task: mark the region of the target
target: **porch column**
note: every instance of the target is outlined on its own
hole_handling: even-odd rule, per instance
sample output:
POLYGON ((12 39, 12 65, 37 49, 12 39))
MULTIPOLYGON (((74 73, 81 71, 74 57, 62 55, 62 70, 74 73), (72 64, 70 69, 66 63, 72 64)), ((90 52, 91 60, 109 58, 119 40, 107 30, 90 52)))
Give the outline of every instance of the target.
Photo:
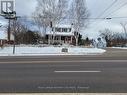
POLYGON ((51 35, 48 35, 48 43, 50 46, 51 42, 51 35))
POLYGON ((71 43, 72 45, 73 37, 73 36, 71 36, 71 43))
POLYGON ((62 44, 61 37, 60 35, 60 44, 62 44))
POLYGON ((2 46, 2 40, 0 40, 0 46, 2 46))

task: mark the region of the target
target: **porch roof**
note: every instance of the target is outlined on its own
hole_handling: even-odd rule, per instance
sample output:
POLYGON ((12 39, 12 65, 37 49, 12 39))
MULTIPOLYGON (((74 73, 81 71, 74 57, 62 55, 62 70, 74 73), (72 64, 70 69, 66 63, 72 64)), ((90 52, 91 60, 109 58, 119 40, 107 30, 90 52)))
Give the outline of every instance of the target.
POLYGON ((63 36, 74 36, 74 33, 72 32, 54 32, 53 34, 53 31, 49 31, 45 33, 47 34, 45 35, 50 35, 63 36))

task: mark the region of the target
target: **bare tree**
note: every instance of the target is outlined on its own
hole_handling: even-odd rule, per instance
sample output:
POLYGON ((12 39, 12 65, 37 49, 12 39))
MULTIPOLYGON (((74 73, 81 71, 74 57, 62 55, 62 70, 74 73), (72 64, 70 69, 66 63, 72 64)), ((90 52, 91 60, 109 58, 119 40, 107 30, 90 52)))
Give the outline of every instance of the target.
POLYGON ((112 38, 112 42, 113 44, 111 45, 116 46, 121 46, 122 47, 126 45, 126 39, 124 35, 126 34, 123 33, 115 33, 114 36, 113 40, 112 38))
POLYGON ((24 43, 26 39, 25 39, 24 35, 28 30, 27 26, 24 24, 23 23, 24 20, 22 19, 17 19, 16 21, 12 21, 11 24, 11 31, 13 31, 13 35, 15 36, 15 40, 16 44, 21 44, 22 43, 23 44, 24 43))
MULTIPOLYGON (((123 22, 119 24, 122 26, 122 27, 124 31, 125 35, 125 39, 127 39, 127 32, 126 25, 127 27, 127 22, 123 22)), ((127 41, 126 42, 127 44, 127 41)))
MULTIPOLYGON (((45 35, 47 27, 55 27, 55 25, 59 23, 63 16, 64 17, 66 15, 65 11, 66 13, 67 1, 65 0, 37 0, 38 4, 34 13, 34 19, 40 30, 41 28, 42 30, 42 26, 43 28, 44 32, 43 30, 44 35, 45 35)), ((53 40, 54 42, 55 35, 55 31, 53 28, 53 40)))
POLYGON ((111 30, 106 28, 106 29, 99 31, 100 32, 100 36, 106 40, 108 48, 110 46, 112 46, 112 39, 114 38, 114 34, 111 30))
POLYGON ((70 15, 71 23, 73 23, 73 26, 76 33, 75 34, 76 41, 76 45, 78 45, 78 38, 81 31, 81 28, 85 27, 87 24, 87 20, 89 19, 87 19, 89 15, 89 13, 86 7, 86 1, 84 0, 73 0, 72 3, 72 5, 70 11, 70 15))

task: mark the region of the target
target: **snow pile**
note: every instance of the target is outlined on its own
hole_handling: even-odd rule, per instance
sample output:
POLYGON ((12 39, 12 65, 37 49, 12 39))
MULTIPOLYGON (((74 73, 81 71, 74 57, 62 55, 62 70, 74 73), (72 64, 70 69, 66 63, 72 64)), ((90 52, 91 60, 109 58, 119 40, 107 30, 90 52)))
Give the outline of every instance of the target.
MULTIPOLYGON (((68 52, 66 53, 62 52, 62 48, 65 48, 63 47, 55 47, 51 46, 53 47, 16 47, 15 55, 86 55, 91 54, 89 55, 94 54, 94 55, 98 54, 101 54, 105 52, 106 52, 106 51, 102 49, 92 48, 77 47, 68 47, 68 52)), ((0 56, 9 55, 14 55, 12 54, 13 50, 13 47, 6 47, 2 49, 0 49, 0 56)))
POLYGON ((111 48, 120 49, 127 49, 127 47, 113 47, 111 48))
POLYGON ((95 48, 82 48, 78 47, 80 48, 73 47, 75 48, 71 47, 73 48, 67 48, 69 49, 69 53, 76 54, 84 54, 82 55, 91 54, 100 54, 106 52, 106 50, 95 48))

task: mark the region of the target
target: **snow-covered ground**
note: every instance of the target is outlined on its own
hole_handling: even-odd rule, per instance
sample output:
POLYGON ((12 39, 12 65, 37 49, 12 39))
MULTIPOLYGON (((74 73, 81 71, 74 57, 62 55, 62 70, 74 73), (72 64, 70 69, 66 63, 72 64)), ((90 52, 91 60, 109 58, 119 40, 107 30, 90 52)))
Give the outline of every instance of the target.
POLYGON ((21 46, 23 47, 19 46, 21 47, 16 47, 15 54, 13 55, 13 47, 8 47, 0 48, 0 56, 18 56, 22 55, 20 56, 26 56, 24 55, 28 56, 31 55, 29 56, 34 55, 45 55, 43 56, 48 55, 92 55, 101 54, 105 52, 106 52, 106 50, 94 48, 90 48, 78 47, 67 47, 68 49, 68 53, 66 53, 62 52, 62 48, 65 48, 63 47, 52 47, 54 46, 46 47, 39 47, 35 46, 37 47, 33 46, 35 47, 29 46, 21 46))
POLYGON ((127 47, 113 47, 111 48, 122 49, 127 49, 127 47))

